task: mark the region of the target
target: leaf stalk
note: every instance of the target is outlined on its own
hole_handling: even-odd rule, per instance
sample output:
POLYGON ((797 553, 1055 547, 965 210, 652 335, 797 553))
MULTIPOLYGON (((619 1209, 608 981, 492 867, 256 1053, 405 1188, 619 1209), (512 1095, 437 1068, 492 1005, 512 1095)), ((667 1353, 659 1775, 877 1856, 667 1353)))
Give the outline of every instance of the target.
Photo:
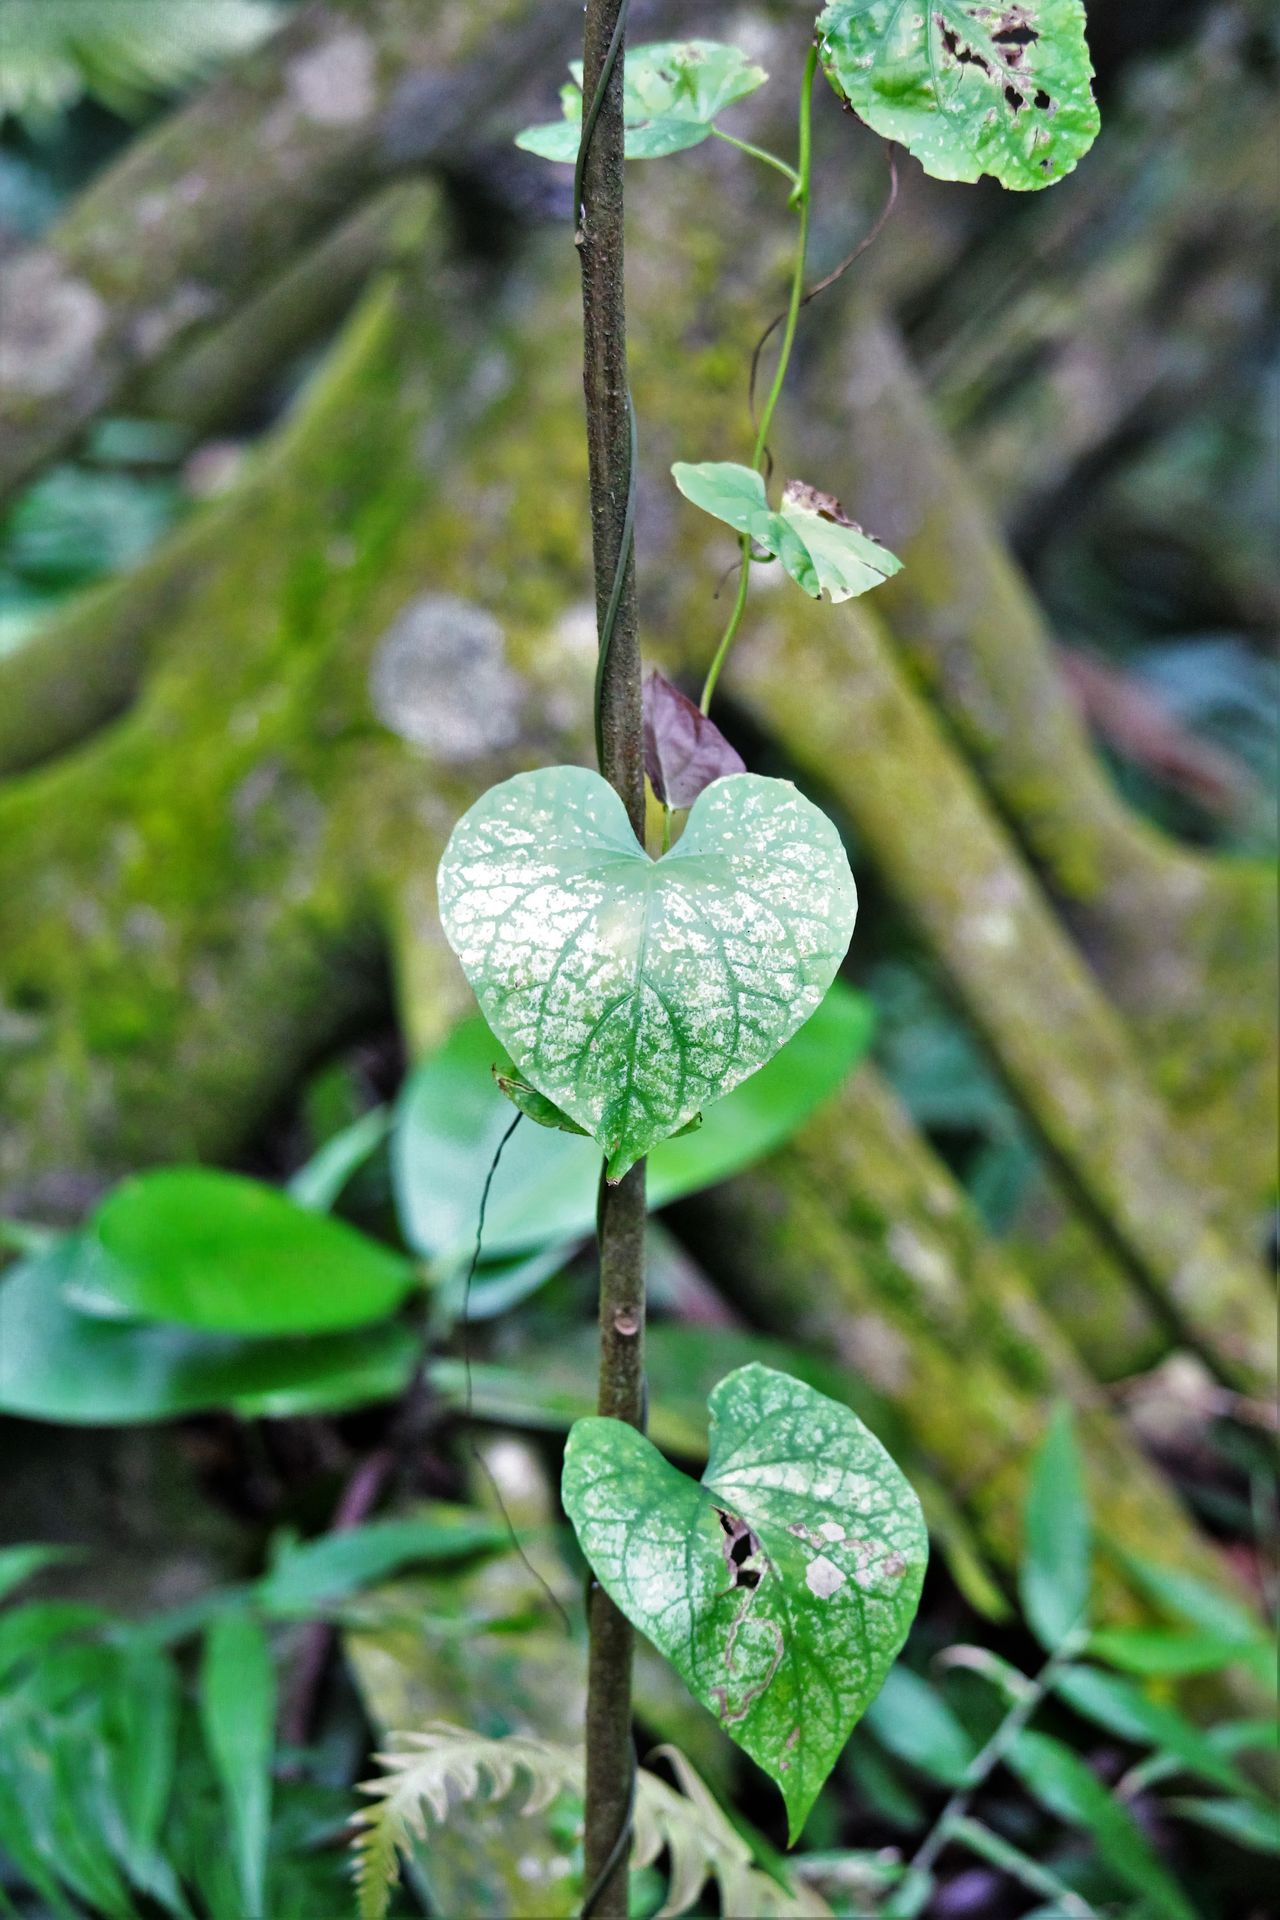
MULTIPOLYGON (((815 42, 810 48, 801 83, 798 131, 798 164, 795 170, 779 166, 794 181, 789 203, 798 214, 798 233, 786 319, 773 380, 758 422, 751 466, 763 474, 768 458, 768 435, 788 371, 804 296, 804 286, 812 195, 812 94, 819 53, 815 42)), ((699 708, 707 715, 720 674, 742 622, 749 594, 752 554, 750 537, 741 537, 741 562, 736 596, 703 687, 699 708)), ((758 158, 773 158, 755 149, 758 158)))

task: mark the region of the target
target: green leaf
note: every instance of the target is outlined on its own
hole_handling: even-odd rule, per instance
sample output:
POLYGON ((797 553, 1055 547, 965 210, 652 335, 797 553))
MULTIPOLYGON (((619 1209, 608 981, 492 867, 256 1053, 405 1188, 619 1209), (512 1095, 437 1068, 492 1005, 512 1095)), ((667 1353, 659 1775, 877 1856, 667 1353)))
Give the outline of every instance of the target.
POLYGON ((1045 1649, 1053 1652, 1083 1620, 1088 1601, 1090 1580, 1090 1518, 1070 1411, 1062 1405, 1055 1412, 1033 1463, 1024 1516, 1025 1545, 1019 1572, 1019 1592, 1026 1620, 1045 1649))
MULTIPOLYGON (((626 159, 658 158, 699 145, 712 133, 714 120, 725 109, 761 86, 769 76, 736 48, 711 41, 695 40, 629 47, 625 55, 623 109, 626 159)), ((561 89, 563 120, 526 129, 516 136, 516 146, 548 159, 575 164, 580 143, 583 115, 582 64, 572 63, 573 84, 561 89)))
POLYGON ((939 1692, 922 1677, 901 1665, 888 1674, 879 1695, 867 1710, 866 1723, 879 1742, 898 1759, 909 1763, 945 1785, 958 1786, 964 1779, 977 1751, 972 1739, 939 1692))
POLYGON ((256 1585, 256 1603, 273 1618, 309 1617, 357 1590, 411 1565, 452 1561, 503 1546, 509 1541, 505 1528, 481 1519, 461 1524, 447 1524, 437 1521, 409 1519, 378 1521, 303 1543, 286 1543, 268 1574, 256 1585))
POLYGON ((789 783, 746 773, 718 781, 699 796, 680 842, 655 863, 635 838, 620 798, 600 776, 583 768, 561 767, 518 775, 483 794, 455 828, 440 867, 439 888, 442 923, 490 1023, 529 1082, 591 1133, 606 1153, 609 1179, 617 1181, 638 1159, 766 1062, 818 1007, 848 946, 856 912, 856 889, 835 826, 789 783))
POLYGON ((1164 1803, 1177 1815, 1214 1832, 1249 1850, 1271 1854, 1280 1854, 1280 1811, 1253 1800, 1228 1800, 1208 1798, 1175 1797, 1164 1803))
MULTIPOLYGON (((1173 1677, 1215 1672, 1240 1662, 1255 1667, 1252 1645, 1227 1634, 1217 1634, 1209 1631, 1187 1632, 1156 1627, 1122 1626, 1100 1629, 1091 1635, 1087 1644, 1089 1653, 1122 1671, 1146 1677, 1173 1677)), ((1258 1667, 1261 1679, 1274 1685, 1274 1658, 1269 1668, 1258 1667)))
POLYGON ((208 1631, 200 1675, 200 1710, 205 1742, 216 1773, 227 1812, 229 1836, 247 1920, 264 1920, 266 1866, 271 1804, 271 1766, 274 1747, 275 1675, 268 1645, 260 1625, 246 1612, 230 1612, 216 1619, 208 1631))
POLYGON ((204 1168, 167 1168, 126 1179, 99 1206, 84 1237, 85 1259, 74 1263, 64 1283, 69 1297, 80 1310, 117 1318, 165 1321, 213 1332, 257 1335, 321 1333, 362 1325, 392 1313, 416 1281, 412 1262, 341 1221, 311 1212, 272 1187, 241 1176, 204 1168))
POLYGON ((135 1641, 120 1649, 115 1675, 104 1702, 109 1736, 107 1751, 113 1795, 124 1827, 123 1859, 136 1883, 160 1890, 172 1876, 159 1852, 161 1830, 174 1777, 180 1699, 177 1674, 171 1661, 156 1648, 135 1641))
POLYGON ((594 1417, 576 1423, 566 1447, 562 1495, 585 1555, 612 1600, 669 1660, 727 1733, 777 1782, 785 1799, 793 1842, 850 1732, 884 1681, 915 1615, 927 1556, 927 1538, 917 1498, 889 1455, 849 1409, 786 1375, 753 1363, 731 1374, 712 1392, 708 1468, 698 1483, 671 1467, 644 1436, 620 1422, 594 1417))
POLYGON ((1221 1586, 1175 1568, 1170 1568, 1123 1551, 1120 1559, 1137 1584, 1159 1608, 1188 1621, 1212 1635, 1231 1640, 1269 1660, 1275 1641, 1249 1609, 1221 1586))
POLYGON ((48 1254, 15 1267, 0 1280, 0 1412, 73 1425, 127 1424, 165 1419, 213 1408, 229 1408, 247 1417, 276 1418, 339 1410, 390 1397, 404 1389, 415 1363, 419 1343, 411 1329, 393 1322, 362 1330, 308 1339, 253 1341, 196 1333, 172 1326, 123 1324, 81 1314, 69 1305, 60 1291, 66 1261, 75 1255, 70 1242, 48 1254))
POLYGON ((1129 1682, 1086 1665, 1072 1665, 1059 1670, 1053 1680, 1054 1691, 1078 1713, 1125 1740, 1160 1747, 1188 1769, 1232 1793, 1249 1791, 1241 1775, 1199 1730, 1176 1711, 1152 1700, 1129 1682))
POLYGON ((785 571, 812 597, 819 598, 824 589, 835 604, 871 590, 901 570, 902 562, 846 515, 837 499, 796 480, 786 483, 778 512, 769 507, 763 477, 752 469, 732 462, 677 463, 671 469, 678 488, 693 504, 750 538, 758 548, 779 559, 785 571))
POLYGON ((4 1599, 18 1587, 50 1565, 63 1562, 74 1556, 74 1550, 62 1546, 39 1543, 10 1545, 0 1548, 0 1599, 4 1599))
POLYGON ((988 173, 1013 190, 1039 190, 1068 174, 1092 144, 1099 129, 1081 0, 1013 0, 1005 7, 978 0, 931 0, 930 6, 904 7, 899 0, 832 0, 818 19, 821 61, 834 88, 876 133, 905 145, 932 177, 971 182, 988 173))
POLYGON ((1035 1798, 1061 1821, 1090 1833, 1104 1862, 1117 1877, 1146 1900, 1148 1912, 1165 1920, 1196 1920, 1196 1916, 1154 1853, 1130 1814, 1071 1750, 1052 1737, 1026 1730, 1020 1734, 1005 1757, 1008 1765, 1035 1798))
POLYGON ((288 1195, 299 1207, 325 1213, 331 1209, 352 1177, 377 1151, 388 1135, 392 1122, 391 1109, 382 1105, 367 1111, 329 1138, 290 1179, 287 1186, 288 1195))
POLYGON ((62 1639, 96 1629, 105 1623, 107 1617, 98 1609, 85 1604, 67 1601, 27 1602, 10 1609, 0 1616, 0 1676, 5 1676, 24 1662, 46 1655, 49 1648, 62 1639))
MULTIPOLYGON (((446 1044, 413 1073, 402 1096, 392 1143, 392 1172, 401 1229, 417 1253, 448 1263, 470 1258, 481 1194, 496 1145, 510 1124, 510 1110, 494 1091, 489 1072, 504 1054, 483 1018, 460 1023, 446 1044)), ((837 1088, 871 1043, 874 1013, 870 1000, 836 981, 812 1017, 773 1059, 710 1110, 696 1135, 660 1143, 647 1159, 647 1193, 653 1210, 728 1177, 776 1148, 837 1088)), ((594 1224, 600 1159, 594 1144, 523 1126, 512 1136, 494 1176, 485 1218, 484 1249, 495 1256, 533 1246, 566 1243, 589 1234, 594 1224)))

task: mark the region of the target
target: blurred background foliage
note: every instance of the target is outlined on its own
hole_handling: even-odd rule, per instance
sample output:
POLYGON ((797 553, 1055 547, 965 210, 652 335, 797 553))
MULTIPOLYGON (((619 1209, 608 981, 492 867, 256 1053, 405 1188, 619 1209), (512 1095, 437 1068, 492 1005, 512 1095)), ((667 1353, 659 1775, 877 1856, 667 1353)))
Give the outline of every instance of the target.
MULTIPOLYGON (((459 1327, 481 1189, 509 1112, 487 1077, 498 1051, 441 959, 429 884, 441 833, 475 791, 518 763, 586 756, 588 652, 573 276, 565 180, 508 145, 551 102, 578 23, 523 0, 480 22, 460 0, 0 0, 0 251, 15 456, 0 523, 0 1261, 0 1589, 0 1912, 324 1918, 352 1910, 346 1824, 380 1740, 434 1722, 573 1743, 581 1720, 581 1657, 546 1589, 576 1614, 578 1578, 553 1496, 562 1432, 592 1401, 591 1153, 523 1123, 494 1184, 466 1370, 459 1327), (86 309, 110 349, 62 386, 40 348, 86 309)), ((1273 1913, 1275 1488, 1260 1261, 1273 1258, 1274 906, 1279 518, 1275 13, 1241 0, 1090 9, 1105 134, 1076 176, 1042 197, 932 187, 904 160, 900 207, 852 281, 809 310, 784 446, 907 558, 902 594, 843 646, 817 612, 792 642, 763 591, 725 725, 753 767, 802 779, 846 829, 864 903, 847 981, 777 1062, 654 1158, 652 1433, 675 1457, 698 1462, 708 1387, 740 1359, 770 1359, 853 1404, 908 1468, 927 1508, 935 1560, 905 1664, 852 1742, 794 1861, 781 1865, 779 1808, 654 1659, 641 1672, 642 1731, 685 1752, 795 1910, 934 1917, 1273 1913), (1043 1616, 1046 1585, 1089 1590, 1090 1641, 1064 1648, 1043 1616)), ((746 359, 782 278, 775 209, 728 153, 632 170, 633 353, 644 433, 640 565, 654 652, 685 678, 710 647, 720 546, 692 552, 663 461, 735 453, 746 359)), ((412 1857, 394 1912, 573 1912, 577 1808, 524 1821, 514 1798, 465 1808, 412 1857)), ((882 148, 821 102, 815 272, 839 259, 884 195, 882 148)), ((804 7, 645 8, 634 32, 711 31, 790 73, 806 33, 804 7)), ((788 87, 776 80, 740 122, 745 137, 785 141, 788 87)), ((636 1875, 636 1913, 658 1910, 666 1874, 636 1875)))

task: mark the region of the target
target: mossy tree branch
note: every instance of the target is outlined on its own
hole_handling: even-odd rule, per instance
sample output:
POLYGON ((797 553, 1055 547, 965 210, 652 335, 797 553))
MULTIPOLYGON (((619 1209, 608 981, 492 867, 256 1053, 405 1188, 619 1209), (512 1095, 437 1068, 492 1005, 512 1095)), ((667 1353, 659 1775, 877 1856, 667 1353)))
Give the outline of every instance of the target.
POLYGON ((304 7, 275 35, 150 136, 132 145, 45 239, 6 265, 6 298, 0 311, 0 501, 71 444, 97 414, 125 399, 145 374, 182 343, 224 320, 247 294, 374 187, 399 172, 458 157, 506 89, 533 68, 555 73, 569 53, 569 21, 531 0, 499 0, 478 10, 466 0, 333 0, 304 7))

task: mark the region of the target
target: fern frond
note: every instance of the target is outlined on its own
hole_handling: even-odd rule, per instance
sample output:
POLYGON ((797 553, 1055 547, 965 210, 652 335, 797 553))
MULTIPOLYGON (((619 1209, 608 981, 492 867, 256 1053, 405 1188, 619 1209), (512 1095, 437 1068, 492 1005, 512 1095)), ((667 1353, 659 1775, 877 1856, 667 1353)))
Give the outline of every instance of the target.
MULTIPOLYGON (((392 1735, 392 1750, 377 1756, 386 1772, 363 1788, 377 1803, 356 1815, 359 1832, 354 1844, 360 1920, 384 1920, 391 1890, 399 1878, 398 1855, 426 1839, 431 1819, 445 1824, 452 1802, 506 1798, 522 1778, 530 1784, 522 1811, 531 1815, 545 1810, 563 1793, 582 1799, 583 1751, 526 1736, 487 1739, 438 1721, 420 1733, 392 1735)), ((785 1886, 753 1866, 751 1852, 688 1761, 673 1747, 661 1749, 680 1782, 678 1790, 647 1769, 638 1769, 631 1865, 638 1870, 667 1853, 670 1873, 668 1896, 658 1920, 671 1920, 688 1911, 709 1879, 715 1879, 725 1914, 750 1914, 764 1920, 817 1920, 831 1911, 815 1890, 796 1883, 785 1886)))
POLYGON ((4 55, 0 67, 0 124, 11 115, 36 131, 87 94, 126 118, 137 114, 151 98, 178 90, 201 78, 220 61, 259 42, 281 18, 272 0, 0 0, 4 55))

